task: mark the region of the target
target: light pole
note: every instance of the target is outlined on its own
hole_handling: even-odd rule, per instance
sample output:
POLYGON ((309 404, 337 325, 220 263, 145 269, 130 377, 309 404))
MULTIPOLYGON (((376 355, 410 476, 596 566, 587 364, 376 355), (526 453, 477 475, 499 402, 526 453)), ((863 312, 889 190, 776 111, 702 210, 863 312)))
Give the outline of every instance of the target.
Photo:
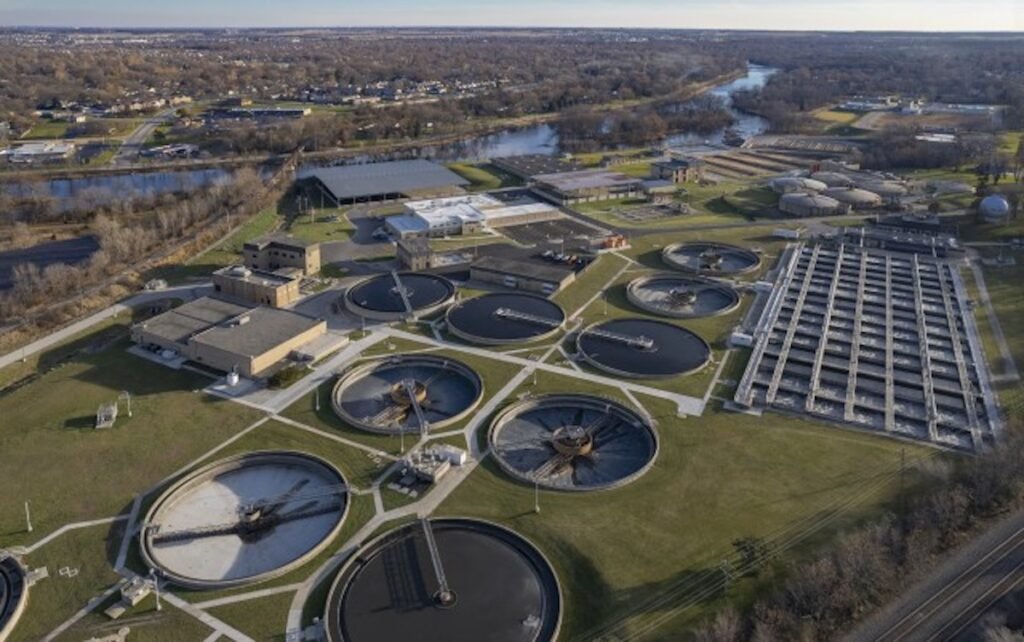
POLYGON ((31 520, 30 509, 30 501, 25 501, 25 514, 26 518, 27 532, 30 533, 33 531, 33 528, 31 520))
POLYGON ((535 491, 534 496, 534 510, 535 514, 540 514, 539 493, 539 481, 535 475, 534 477, 534 487, 535 491))
POLYGON ((151 569, 149 574, 153 584, 154 592, 156 600, 156 608, 157 612, 162 611, 162 606, 160 596, 159 580, 156 574, 155 569, 151 569))
POLYGON ((319 386, 315 389, 315 409, 318 413, 320 411, 319 386))

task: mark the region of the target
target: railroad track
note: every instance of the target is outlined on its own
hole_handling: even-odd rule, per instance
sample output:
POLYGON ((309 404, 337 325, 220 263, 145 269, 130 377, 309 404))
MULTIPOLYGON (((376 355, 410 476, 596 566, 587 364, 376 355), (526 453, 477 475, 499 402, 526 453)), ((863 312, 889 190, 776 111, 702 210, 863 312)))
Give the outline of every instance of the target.
POLYGON ((907 611, 898 613, 894 622, 888 623, 882 632, 872 638, 880 642, 893 642, 927 640, 942 641, 957 640, 995 604, 1024 584, 1024 525, 1000 541, 954 577, 947 581, 926 599, 907 611))

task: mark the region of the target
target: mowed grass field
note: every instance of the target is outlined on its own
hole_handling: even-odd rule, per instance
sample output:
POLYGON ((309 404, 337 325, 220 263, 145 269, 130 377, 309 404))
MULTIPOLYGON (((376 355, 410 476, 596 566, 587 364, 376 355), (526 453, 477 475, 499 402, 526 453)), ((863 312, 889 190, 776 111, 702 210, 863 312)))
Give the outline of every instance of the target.
POLYGON ((0 495, 0 546, 28 543, 68 523, 114 516, 124 511, 134 496, 250 425, 260 415, 256 411, 202 394, 199 390, 211 380, 189 372, 170 370, 125 352, 129 342, 124 336, 88 352, 81 352, 61 366, 18 389, 0 396, 0 451, 3 463, 3 491, 0 495), (122 390, 130 392, 133 416, 129 418, 124 403, 114 428, 100 431, 94 429, 95 414, 100 404, 115 401, 122 390), (24 501, 31 501, 34 534, 25 533, 24 501))
MULTIPOLYGON (((661 449, 654 467, 644 477, 621 489, 590 494, 540 492, 540 514, 533 513, 534 489, 509 480, 490 458, 440 506, 439 515, 480 517, 506 525, 533 541, 555 565, 565 597, 561 641, 593 640, 599 628, 621 621, 623 634, 662 614, 680 598, 674 591, 713 569, 731 552, 731 541, 748 536, 770 538, 791 528, 794 533, 820 528, 806 543, 820 543, 842 528, 876 513, 897 494, 901 450, 906 449, 908 458, 937 456, 931 450, 768 413, 760 418, 713 410, 699 418, 677 419, 670 403, 646 398, 640 400, 657 421, 661 449), (657 607, 651 600, 668 595, 668 605, 657 607)), ((700 609, 669 619, 651 639, 681 639, 682 631, 700 609)), ((742 583, 733 590, 741 593, 752 589, 742 583)))

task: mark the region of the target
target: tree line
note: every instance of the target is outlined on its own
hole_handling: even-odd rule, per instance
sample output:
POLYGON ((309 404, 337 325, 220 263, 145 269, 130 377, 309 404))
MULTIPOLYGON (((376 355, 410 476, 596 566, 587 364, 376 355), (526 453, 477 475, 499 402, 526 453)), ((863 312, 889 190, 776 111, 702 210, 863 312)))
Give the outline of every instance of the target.
POLYGON ((935 567, 936 562, 972 535, 975 529, 1007 511, 1020 507, 1024 488, 1024 422, 1015 417, 1007 428, 1005 441, 997 448, 972 458, 946 463, 941 460, 919 465, 907 473, 920 491, 914 498, 897 500, 887 514, 845 534, 830 549, 809 560, 773 569, 766 552, 744 569, 749 576, 774 571, 769 592, 743 612, 728 607, 694 631, 697 642, 768 642, 786 640, 823 641, 837 639, 857 622, 879 608, 935 567))

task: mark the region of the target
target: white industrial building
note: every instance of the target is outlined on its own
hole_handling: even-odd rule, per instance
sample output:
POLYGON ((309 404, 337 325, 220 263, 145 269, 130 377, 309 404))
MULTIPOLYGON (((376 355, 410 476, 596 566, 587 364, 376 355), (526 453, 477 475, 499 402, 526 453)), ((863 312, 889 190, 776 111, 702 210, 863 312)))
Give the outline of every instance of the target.
POLYGON ((404 214, 386 218, 386 225, 393 235, 401 239, 421 237, 440 237, 478 232, 485 228, 495 228, 550 220, 561 216, 560 212, 551 205, 526 197, 505 201, 487 194, 474 194, 452 197, 406 202, 404 214))

